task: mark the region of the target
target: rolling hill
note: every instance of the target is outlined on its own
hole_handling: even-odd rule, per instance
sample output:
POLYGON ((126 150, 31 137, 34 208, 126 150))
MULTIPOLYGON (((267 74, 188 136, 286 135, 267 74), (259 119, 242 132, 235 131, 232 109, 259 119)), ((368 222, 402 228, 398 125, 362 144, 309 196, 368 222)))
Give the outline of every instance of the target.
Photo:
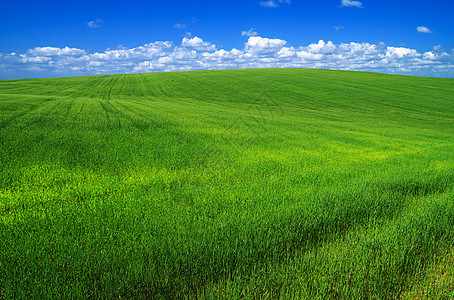
POLYGON ((372 298, 376 299, 454 297, 454 80, 340 71, 299 69, 256 69, 119 75, 0 81, 0 294, 2 298, 183 298, 268 299, 272 298, 337 299, 372 298))

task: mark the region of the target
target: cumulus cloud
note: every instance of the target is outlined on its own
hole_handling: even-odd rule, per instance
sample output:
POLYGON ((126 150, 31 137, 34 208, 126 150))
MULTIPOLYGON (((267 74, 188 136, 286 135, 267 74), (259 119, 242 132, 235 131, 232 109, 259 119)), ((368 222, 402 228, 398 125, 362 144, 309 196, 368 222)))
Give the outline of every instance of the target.
POLYGON ((362 2, 353 0, 342 0, 340 6, 341 7, 353 7, 362 8, 363 6, 362 2))
POLYGON ((253 36, 257 36, 257 32, 253 29, 255 28, 251 28, 247 31, 242 31, 241 35, 243 36, 247 36, 249 37, 253 36))
POLYGON ((382 43, 344 43, 336 44, 330 41, 321 40, 315 43, 298 46, 289 45, 286 40, 256 36, 250 36, 241 49, 219 49, 213 44, 196 37, 185 37, 179 45, 166 41, 159 41, 132 48, 124 48, 91 53, 78 48, 37 47, 21 53, 0 53, 0 64, 3 78, 41 76, 60 76, 147 72, 216 69, 247 68, 313 68, 369 71, 400 74, 448 77, 454 77, 454 51, 446 51, 440 46, 435 46, 431 51, 421 52, 410 48, 389 46, 382 43))
POLYGON ((418 32, 423 33, 433 33, 433 31, 429 28, 425 26, 418 26, 417 29, 418 32))
POLYGON ((387 49, 386 56, 389 57, 401 59, 405 57, 409 58, 416 57, 420 57, 421 55, 416 50, 402 47, 388 47, 387 49))
POLYGON ((185 37, 184 39, 183 37, 182 46, 184 47, 193 48, 200 51, 212 51, 216 49, 215 45, 212 44, 208 42, 204 42, 201 38, 197 37, 191 38, 185 37))
POLYGON ((99 19, 95 19, 97 20, 94 20, 87 22, 87 27, 92 28, 97 28, 101 26, 101 23, 103 23, 103 20, 99 19))
POLYGON ((271 53, 276 52, 282 48, 287 43, 285 40, 264 38, 257 36, 253 36, 255 37, 250 37, 246 43, 245 44, 245 51, 249 53, 252 53, 258 55, 262 55, 271 53))
POLYGON ((259 4, 264 7, 267 7, 276 8, 280 6, 278 5, 283 3, 286 4, 290 4, 291 2, 291 0, 268 0, 264 1, 260 1, 259 4))

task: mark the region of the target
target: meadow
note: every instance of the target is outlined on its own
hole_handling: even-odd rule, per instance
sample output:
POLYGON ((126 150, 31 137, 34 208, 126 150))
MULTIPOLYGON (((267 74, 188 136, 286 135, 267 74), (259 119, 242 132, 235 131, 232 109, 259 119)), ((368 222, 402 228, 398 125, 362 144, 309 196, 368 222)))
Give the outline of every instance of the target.
POLYGON ((292 69, 257 69, 139 74, 0 81, 0 299, 84 299, 89 298, 186 299, 452 299, 454 295, 454 80, 341 71, 292 69))

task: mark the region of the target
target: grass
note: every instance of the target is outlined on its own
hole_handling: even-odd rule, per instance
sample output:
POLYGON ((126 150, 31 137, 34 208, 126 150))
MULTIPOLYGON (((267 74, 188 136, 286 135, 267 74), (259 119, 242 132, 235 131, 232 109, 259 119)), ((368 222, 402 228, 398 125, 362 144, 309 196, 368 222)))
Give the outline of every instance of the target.
POLYGON ((0 81, 0 298, 144 298, 255 299, 290 298, 450 299, 454 296, 453 258, 454 240, 454 81, 450 79, 422 78, 355 72, 290 69, 263 69, 164 73, 0 81))

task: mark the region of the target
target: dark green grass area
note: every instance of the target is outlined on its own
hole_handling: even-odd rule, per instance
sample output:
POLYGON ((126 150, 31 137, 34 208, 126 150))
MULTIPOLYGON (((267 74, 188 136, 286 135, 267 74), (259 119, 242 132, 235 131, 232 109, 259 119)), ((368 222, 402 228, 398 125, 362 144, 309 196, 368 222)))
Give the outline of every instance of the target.
POLYGON ((47 298, 234 299, 338 299, 453 298, 454 291, 454 80, 411 77, 355 72, 290 69, 263 69, 164 73, 0 81, 0 298, 13 299, 47 298))

